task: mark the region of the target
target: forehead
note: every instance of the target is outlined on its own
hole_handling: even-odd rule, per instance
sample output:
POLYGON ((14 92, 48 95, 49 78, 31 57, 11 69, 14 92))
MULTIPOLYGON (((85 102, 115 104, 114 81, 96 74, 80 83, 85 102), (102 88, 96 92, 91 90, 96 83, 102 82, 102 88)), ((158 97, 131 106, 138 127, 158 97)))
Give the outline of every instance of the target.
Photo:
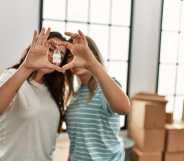
POLYGON ((48 42, 52 44, 53 43, 58 44, 63 41, 65 41, 58 38, 52 38, 47 41, 50 41, 48 42))

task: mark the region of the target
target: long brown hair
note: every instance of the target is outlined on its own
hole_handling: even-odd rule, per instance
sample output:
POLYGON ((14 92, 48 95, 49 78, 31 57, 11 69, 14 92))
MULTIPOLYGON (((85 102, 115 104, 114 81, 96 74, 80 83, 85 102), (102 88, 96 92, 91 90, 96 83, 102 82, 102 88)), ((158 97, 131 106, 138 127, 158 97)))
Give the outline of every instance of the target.
MULTIPOLYGON (((103 65, 104 65, 104 62, 101 54, 100 51, 97 46, 93 39, 88 36, 86 36, 86 37, 88 44, 88 45, 92 52, 95 57, 98 61, 100 63, 103 65)), ((87 85, 90 91, 90 95, 89 98, 90 100, 93 96, 95 92, 97 85, 97 83, 94 77, 92 75, 88 83, 88 85, 87 85)), ((70 75, 70 79, 68 79, 69 83, 68 82, 70 93, 69 91, 69 96, 75 95, 74 86, 73 88, 74 82, 73 84, 74 78, 74 76, 72 75, 70 75)), ((67 52, 69 52, 68 57, 71 55, 70 51, 67 52)), ((70 42, 72 42, 71 38, 69 41, 70 42)))
MULTIPOLYGON (((50 92, 52 97, 56 103, 57 105, 60 116, 60 118, 58 126, 58 133, 61 132, 62 129, 61 129, 64 118, 64 106, 65 88, 65 84, 69 82, 67 78, 70 80, 71 76, 71 72, 69 71, 66 72, 66 76, 62 73, 55 71, 51 73, 49 73, 44 75, 43 79, 44 83, 47 87, 49 91, 50 92)), ((56 32, 51 32, 48 38, 49 39, 53 38, 57 38, 63 41, 67 41, 66 40, 60 33, 56 32)), ((19 66, 23 63, 24 59, 25 59, 30 47, 28 47, 25 51, 25 53, 20 60, 19 63, 16 64, 9 68, 15 68, 15 69, 19 68, 19 66)), ((62 66, 67 63, 67 55, 69 51, 67 50, 61 65, 62 66)), ((28 82, 29 80, 29 79, 32 75, 28 78, 28 82)), ((72 88, 71 86, 68 88, 72 88)), ((69 90, 72 91, 72 89, 69 90)))

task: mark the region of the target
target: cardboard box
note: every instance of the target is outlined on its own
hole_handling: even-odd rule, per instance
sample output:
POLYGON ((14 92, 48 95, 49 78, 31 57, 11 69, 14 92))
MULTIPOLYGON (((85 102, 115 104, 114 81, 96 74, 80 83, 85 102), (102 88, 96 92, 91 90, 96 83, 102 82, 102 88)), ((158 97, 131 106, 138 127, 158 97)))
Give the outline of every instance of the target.
POLYGON ((166 106, 167 102, 164 96, 160 96, 156 94, 148 93, 144 93, 143 92, 136 94, 132 99, 132 106, 131 117, 129 121, 129 123, 134 124, 138 127, 142 128, 151 129, 156 129, 163 128, 165 127, 166 119, 166 106))
POLYGON ((152 153, 154 152, 150 153, 141 152, 139 149, 135 148, 134 147, 132 154, 131 161, 162 161, 162 153, 152 153))
POLYGON ((147 102, 154 102, 152 103, 159 104, 165 106, 167 102, 167 99, 166 101, 165 96, 162 96, 155 93, 144 92, 140 92, 136 94, 132 99, 137 100, 141 100, 147 102))
POLYGON ((164 151, 165 143, 165 129, 141 129, 133 125, 131 125, 129 126, 129 130, 128 132, 130 137, 135 141, 135 146, 139 148, 141 151, 146 152, 160 152, 164 151))
POLYGON ((164 160, 162 161, 184 161, 184 152, 178 153, 180 152, 176 153, 178 152, 173 153, 167 152, 164 154, 164 160))
POLYGON ((172 124, 173 122, 173 113, 171 111, 170 113, 166 113, 166 122, 165 120, 166 124, 172 124))
POLYGON ((165 126, 166 117, 165 112, 165 106, 154 105, 154 104, 141 101, 133 101, 132 105, 131 118, 131 123, 136 125, 136 126, 140 128, 151 129, 157 129, 164 128, 165 126))
POLYGON ((184 99, 183 101, 183 106, 182 117, 183 122, 184 120, 184 99))
POLYGON ((166 120, 166 116, 165 112, 166 106, 167 101, 166 101, 164 96, 159 96, 155 94, 145 93, 137 93, 132 99, 132 110, 130 116, 129 124, 136 124, 134 125, 140 128, 151 129, 155 129, 164 128, 165 126, 166 120))
POLYGON ((166 152, 184 152, 184 123, 179 123, 181 124, 167 124, 166 127, 166 152))

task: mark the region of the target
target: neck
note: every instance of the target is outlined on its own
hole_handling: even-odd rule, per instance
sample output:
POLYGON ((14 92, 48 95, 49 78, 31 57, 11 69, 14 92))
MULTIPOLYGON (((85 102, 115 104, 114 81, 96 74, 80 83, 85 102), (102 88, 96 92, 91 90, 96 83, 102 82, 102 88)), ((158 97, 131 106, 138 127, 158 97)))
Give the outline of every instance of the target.
POLYGON ((40 72, 35 72, 37 73, 33 74, 32 79, 37 82, 41 84, 43 84, 43 78, 44 74, 40 72))
POLYGON ((82 85, 87 85, 91 77, 91 75, 86 75, 82 76, 79 76, 79 78, 81 82, 82 85))

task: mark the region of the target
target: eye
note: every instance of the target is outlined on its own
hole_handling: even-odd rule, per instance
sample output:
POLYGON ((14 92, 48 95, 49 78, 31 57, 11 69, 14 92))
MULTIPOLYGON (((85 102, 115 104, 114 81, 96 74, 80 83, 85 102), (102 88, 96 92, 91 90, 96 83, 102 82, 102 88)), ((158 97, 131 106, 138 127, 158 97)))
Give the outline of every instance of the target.
POLYGON ((73 57, 73 55, 68 55, 68 59, 67 60, 68 62, 72 61, 73 57))
POLYGON ((49 51, 53 53, 54 51, 54 49, 50 48, 49 47, 49 51))
POLYGON ((66 50, 62 48, 59 48, 59 50, 64 56, 66 54, 66 50))

